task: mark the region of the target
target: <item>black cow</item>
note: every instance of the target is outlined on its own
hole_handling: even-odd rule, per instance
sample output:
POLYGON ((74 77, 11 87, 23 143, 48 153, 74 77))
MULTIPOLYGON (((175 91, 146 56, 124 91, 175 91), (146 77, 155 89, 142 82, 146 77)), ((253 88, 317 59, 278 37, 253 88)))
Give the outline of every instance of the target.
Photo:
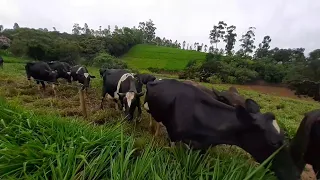
POLYGON ((64 62, 54 61, 52 61, 48 63, 51 68, 51 69, 56 70, 58 74, 57 79, 59 78, 63 78, 67 80, 70 84, 71 82, 71 71, 70 67, 71 68, 69 64, 64 62))
POLYGON ((245 107, 245 98, 241 96, 235 87, 232 86, 226 91, 219 92, 212 88, 213 94, 214 92, 217 97, 217 101, 218 99, 219 101, 234 107, 237 105, 241 105, 241 106, 245 107))
MULTIPOLYGON (((176 142, 181 141, 190 145, 194 148, 204 150, 211 146, 222 144, 237 145, 249 153, 260 163, 265 160, 280 147, 284 144, 284 136, 277 123, 274 114, 270 113, 261 113, 259 106, 253 99, 245 99, 245 107, 238 105, 234 107, 225 104, 213 98, 209 98, 208 94, 196 87, 192 85, 184 83, 171 79, 159 80, 148 83, 144 106, 157 122, 162 122, 166 128, 171 141, 176 142)), ((286 179, 286 172, 282 171, 280 165, 276 171, 278 177, 286 179)))
POLYGON ((2 57, 0 55, 0 67, 3 68, 3 65, 4 61, 2 57))
POLYGON ((208 98, 208 95, 199 89, 191 85, 171 79, 156 81, 147 83, 147 91, 145 101, 145 106, 157 122, 162 122, 167 129, 171 141, 175 142, 180 141, 187 143, 194 141, 200 144, 199 149, 207 148, 211 145, 225 144, 236 145, 241 147, 248 152, 253 155, 258 162, 262 162, 278 148, 282 145, 284 136, 276 122, 274 114, 270 113, 261 114, 259 106, 253 99, 247 99, 245 103, 246 107, 239 106, 231 107, 212 98, 208 98))
POLYGON ((117 71, 121 69, 114 69, 100 68, 99 73, 101 78, 103 78, 104 73, 110 74, 111 73, 117 72, 117 71))
POLYGON ((54 92, 55 96, 56 95, 55 86, 58 74, 57 75, 57 71, 55 71, 52 69, 50 67, 46 62, 28 62, 25 67, 28 81, 29 79, 29 84, 32 76, 38 84, 41 83, 43 89, 45 90, 45 82, 47 82, 49 84, 53 83, 52 84, 52 88, 54 92))
POLYGON ((83 84, 83 89, 86 89, 86 91, 89 86, 90 86, 90 82, 91 78, 97 78, 94 76, 90 75, 86 67, 80 65, 76 65, 71 68, 71 76, 73 81, 77 81, 82 84, 83 84))
POLYGON ((137 80, 143 84, 145 84, 145 85, 149 82, 151 82, 155 80, 156 78, 156 77, 150 74, 138 74, 134 75, 134 76, 137 80))
POLYGON ((301 122, 296 134, 292 141, 290 143, 290 147, 291 155, 298 168, 301 174, 304 169, 306 163, 312 165, 314 170, 317 175, 317 178, 320 179, 320 108, 309 112, 305 114, 305 116, 301 122))
MULTIPOLYGON (((125 111, 126 118, 129 120, 132 120, 134 112, 136 107, 138 108, 138 117, 140 120, 141 114, 140 97, 144 94, 142 91, 142 84, 137 81, 132 74, 127 71, 128 70, 119 69, 111 72, 105 73, 103 75, 103 84, 101 104, 101 108, 103 108, 103 102, 106 94, 110 95, 114 100, 116 103, 118 99, 120 100, 122 109, 125 111)), ((118 107, 117 104, 116 107, 118 107)))

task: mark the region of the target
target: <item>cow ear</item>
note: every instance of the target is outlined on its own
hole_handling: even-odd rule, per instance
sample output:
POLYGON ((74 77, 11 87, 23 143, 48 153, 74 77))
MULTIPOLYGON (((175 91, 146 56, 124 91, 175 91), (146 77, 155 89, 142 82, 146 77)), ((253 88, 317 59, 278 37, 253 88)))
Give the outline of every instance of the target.
POLYGON ((117 93, 119 97, 119 99, 121 99, 122 100, 126 94, 127 93, 117 93))
POLYGON ((260 112, 260 106, 252 99, 246 99, 245 104, 247 111, 251 113, 256 113, 260 112))
POLYGON ((94 76, 90 75, 90 78, 97 78, 94 76))
POLYGON ((244 123, 247 124, 252 124, 255 120, 246 109, 247 108, 242 107, 244 106, 238 105, 236 107, 236 115, 238 119, 239 120, 244 123))

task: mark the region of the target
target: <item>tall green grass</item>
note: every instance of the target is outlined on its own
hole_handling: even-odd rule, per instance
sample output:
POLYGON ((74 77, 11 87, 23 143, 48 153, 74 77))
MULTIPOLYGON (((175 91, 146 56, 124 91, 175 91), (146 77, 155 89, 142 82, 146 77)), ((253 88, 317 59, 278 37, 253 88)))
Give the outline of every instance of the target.
POLYGON ((155 179, 159 180, 176 179, 229 179, 240 180, 244 179, 254 172, 253 176, 248 179, 274 179, 274 177, 264 169, 259 169, 255 173, 256 165, 249 161, 239 154, 235 154, 231 157, 223 154, 217 154, 213 155, 209 153, 203 154, 181 148, 155 148, 151 142, 143 148, 139 148, 135 145, 135 141, 132 136, 124 135, 121 123, 105 126, 93 126, 84 121, 62 118, 55 116, 39 116, 29 111, 8 105, 3 99, 0 99, 0 179, 106 179, 155 179))
POLYGON ((122 57, 128 64, 130 68, 141 69, 146 69, 150 67, 157 68, 161 68, 167 70, 180 70, 184 69, 188 62, 188 61, 193 60, 201 61, 205 60, 205 53, 201 52, 194 51, 190 51, 174 48, 166 47, 151 45, 144 45, 140 44, 142 45, 137 45, 130 49, 129 52, 122 57))

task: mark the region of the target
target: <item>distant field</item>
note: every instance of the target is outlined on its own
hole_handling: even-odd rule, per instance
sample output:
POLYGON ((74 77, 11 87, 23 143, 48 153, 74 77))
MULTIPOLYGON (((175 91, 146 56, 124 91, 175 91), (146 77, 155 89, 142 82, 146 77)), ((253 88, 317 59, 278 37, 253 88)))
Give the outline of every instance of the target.
POLYGON ((158 68, 162 68, 168 70, 180 70, 184 69, 187 64, 189 60, 194 60, 201 61, 205 59, 205 53, 201 52, 183 50, 175 48, 157 46, 153 45, 137 45, 131 48, 129 52, 122 57, 128 64, 130 68, 141 69, 146 69, 150 67, 158 68))

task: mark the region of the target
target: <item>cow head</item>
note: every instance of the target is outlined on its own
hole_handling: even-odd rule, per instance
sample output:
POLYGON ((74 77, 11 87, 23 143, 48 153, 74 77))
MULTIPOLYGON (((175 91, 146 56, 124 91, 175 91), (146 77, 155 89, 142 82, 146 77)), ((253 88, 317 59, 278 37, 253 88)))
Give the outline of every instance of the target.
POLYGON ((119 99, 123 102, 123 106, 126 117, 128 120, 132 120, 135 109, 138 105, 138 101, 140 101, 140 97, 143 96, 144 92, 137 93, 135 92, 129 91, 131 92, 123 93, 118 93, 119 97, 119 99))
POLYGON ((247 99, 245 102, 245 107, 238 105, 236 107, 236 115, 243 127, 241 132, 237 133, 236 137, 240 147, 241 147, 251 154, 257 161, 261 163, 266 159, 283 144, 284 139, 284 135, 281 131, 276 121, 274 114, 269 112, 265 113, 261 113, 259 105, 255 101, 251 99, 247 99))
POLYGON ((82 85, 83 83, 83 87, 86 88, 90 87, 90 84, 91 78, 95 78, 95 76, 93 76, 88 73, 79 73, 78 76, 78 80, 82 85))
POLYGON ((143 84, 148 84, 146 83, 151 82, 155 80, 156 79, 153 75, 147 74, 135 74, 134 76, 137 80, 139 82, 143 84))
POLYGON ((72 80, 71 72, 69 71, 64 71, 63 75, 64 77, 62 78, 65 78, 70 84, 72 80))
POLYGON ((51 70, 46 70, 49 76, 50 80, 50 82, 56 83, 57 81, 58 76, 58 72, 55 70, 53 70, 49 71, 51 70))

